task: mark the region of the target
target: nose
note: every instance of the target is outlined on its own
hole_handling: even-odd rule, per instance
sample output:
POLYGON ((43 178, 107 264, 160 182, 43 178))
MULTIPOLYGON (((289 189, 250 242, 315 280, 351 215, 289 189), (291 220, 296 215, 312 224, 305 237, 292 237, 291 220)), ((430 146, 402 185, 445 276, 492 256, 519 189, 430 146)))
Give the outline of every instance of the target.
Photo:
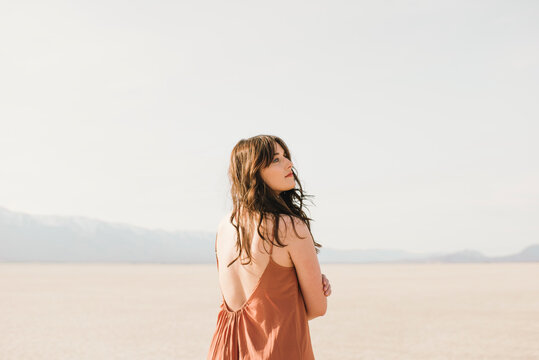
POLYGON ((291 160, 287 160, 289 161, 289 164, 288 169, 291 169, 293 165, 291 160))

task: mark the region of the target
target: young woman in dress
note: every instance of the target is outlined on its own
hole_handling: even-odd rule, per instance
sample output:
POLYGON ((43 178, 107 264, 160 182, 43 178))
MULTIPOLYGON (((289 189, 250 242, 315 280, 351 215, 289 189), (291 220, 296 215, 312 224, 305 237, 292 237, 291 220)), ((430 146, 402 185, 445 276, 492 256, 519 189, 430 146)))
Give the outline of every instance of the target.
POLYGON ((216 326, 207 357, 212 360, 291 359, 297 360, 314 358, 307 321, 326 314, 327 298, 331 293, 331 286, 321 271, 317 256, 321 245, 314 241, 310 229, 310 220, 304 212, 305 195, 293 166, 289 149, 281 138, 269 135, 260 135, 239 141, 232 150, 228 175, 231 182, 232 211, 221 220, 216 237, 215 248, 219 282, 222 298, 216 326))

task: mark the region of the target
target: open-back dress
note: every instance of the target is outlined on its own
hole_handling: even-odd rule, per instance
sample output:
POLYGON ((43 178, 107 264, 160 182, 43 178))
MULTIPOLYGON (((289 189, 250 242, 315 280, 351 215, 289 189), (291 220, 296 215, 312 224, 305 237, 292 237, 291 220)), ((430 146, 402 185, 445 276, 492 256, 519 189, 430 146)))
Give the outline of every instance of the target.
MULTIPOLYGON (((292 360, 310 360, 314 359, 305 305, 299 284, 295 267, 288 267, 277 264, 272 258, 273 244, 271 244, 268 263, 252 293, 242 307, 236 311, 230 310, 221 291, 222 301, 218 314, 216 327, 207 357, 208 360, 292 360)), ((216 249, 217 270, 219 270, 219 263, 216 249)))

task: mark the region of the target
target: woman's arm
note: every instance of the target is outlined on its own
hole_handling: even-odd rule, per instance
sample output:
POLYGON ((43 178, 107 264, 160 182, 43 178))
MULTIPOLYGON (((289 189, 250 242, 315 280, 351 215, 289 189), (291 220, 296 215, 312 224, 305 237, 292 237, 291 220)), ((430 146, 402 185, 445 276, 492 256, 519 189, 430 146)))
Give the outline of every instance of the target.
MULTIPOLYGON (((331 286, 329 282, 329 281, 325 275, 326 274, 322 274, 322 277, 323 291, 326 297, 331 295, 331 286)), ((310 314, 307 314, 307 319, 310 320, 314 319, 315 318, 319 316, 314 316, 310 314)))
POLYGON ((310 320, 325 315, 327 308, 327 300, 323 290, 323 279, 312 236, 306 224, 299 219, 294 218, 297 235, 295 233, 290 220, 286 216, 286 241, 288 245, 287 249, 294 264, 298 278, 299 283, 306 307, 307 317, 310 320))

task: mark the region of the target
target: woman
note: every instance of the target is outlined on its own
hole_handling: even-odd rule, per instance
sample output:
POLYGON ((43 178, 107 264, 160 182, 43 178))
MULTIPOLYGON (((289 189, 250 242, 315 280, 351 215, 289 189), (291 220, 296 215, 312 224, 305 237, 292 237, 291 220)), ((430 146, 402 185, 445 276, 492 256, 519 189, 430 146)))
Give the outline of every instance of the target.
POLYGON ((236 359, 248 360, 255 359, 314 359, 307 321, 326 314, 327 298, 332 293, 329 281, 321 272, 317 256, 319 244, 314 241, 310 229, 310 220, 303 211, 303 202, 306 197, 292 165, 290 152, 283 140, 276 136, 260 135, 239 141, 233 149, 229 169, 233 210, 222 219, 218 227, 215 246, 219 283, 223 300, 217 318, 217 327, 213 336, 207 358, 223 360, 236 359))

